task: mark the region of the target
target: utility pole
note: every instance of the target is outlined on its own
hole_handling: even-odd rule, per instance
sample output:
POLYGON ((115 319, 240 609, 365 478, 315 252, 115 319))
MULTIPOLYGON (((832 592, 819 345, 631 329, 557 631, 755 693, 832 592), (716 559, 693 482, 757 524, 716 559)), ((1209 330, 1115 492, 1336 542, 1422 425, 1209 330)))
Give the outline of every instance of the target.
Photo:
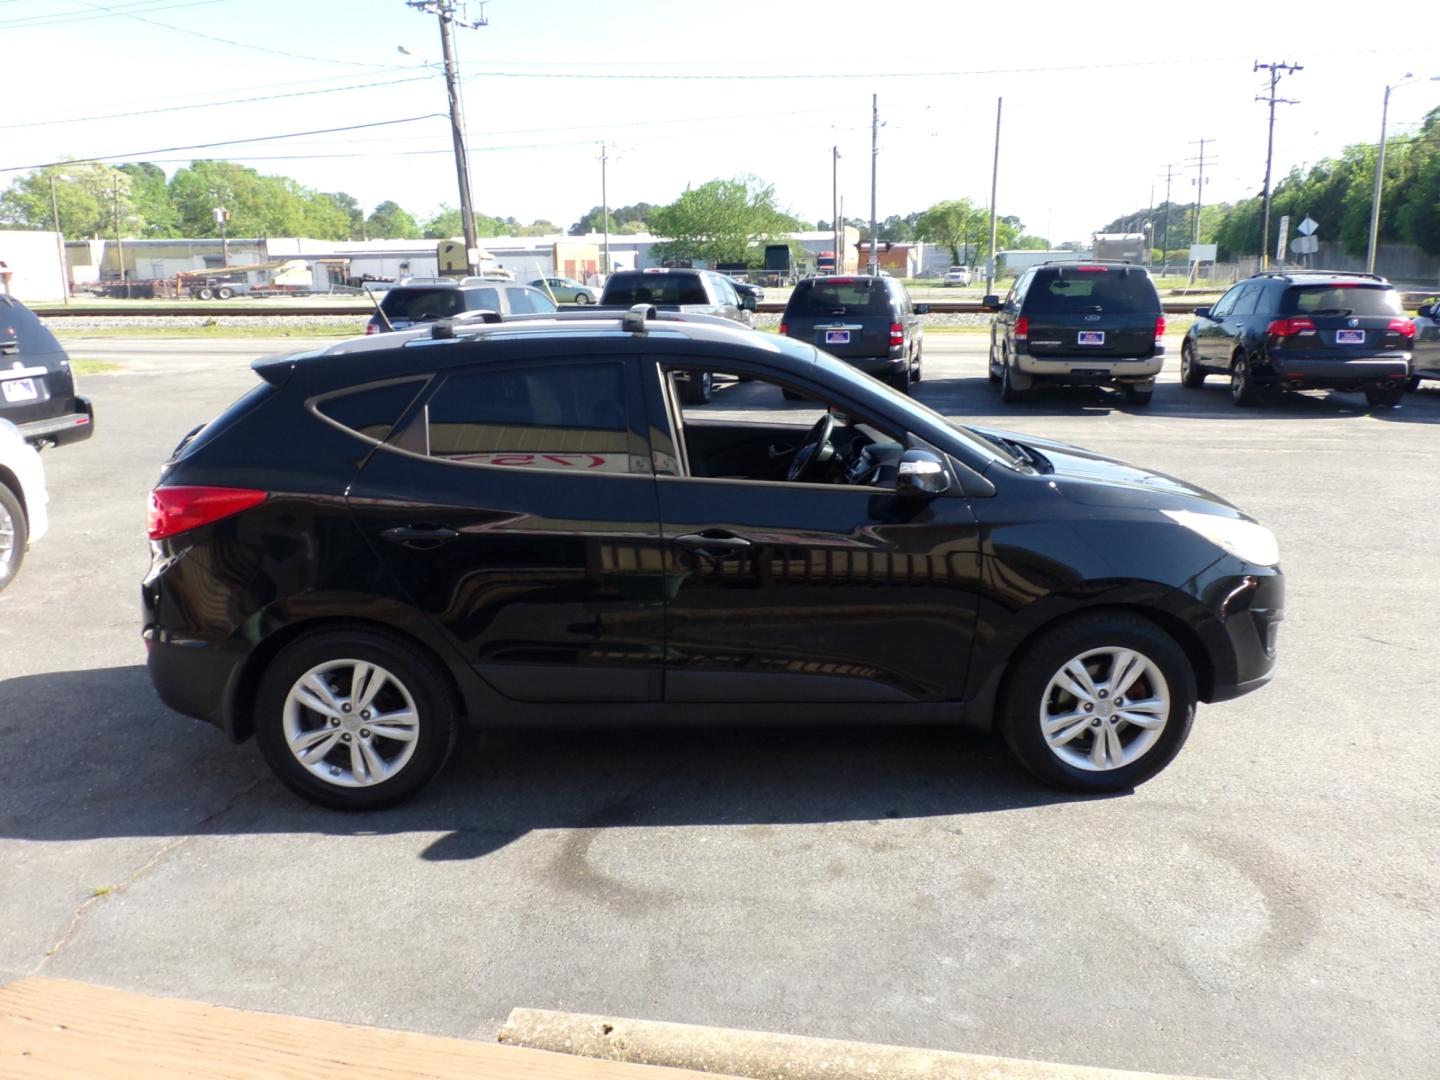
POLYGON ((1162 275, 1168 271, 1169 233, 1169 211, 1171 203, 1171 189, 1173 168, 1179 167, 1177 163, 1167 163, 1165 178, 1166 183, 1165 196, 1165 204, 1162 218, 1163 222, 1162 229, 1164 235, 1162 261, 1162 275))
POLYGON ((54 173, 49 173, 49 180, 52 208, 52 219, 56 233, 63 292, 62 293, 63 303, 68 305, 70 291, 65 246, 58 213, 58 202, 56 194, 56 178, 54 173))
POLYGON ((998 97, 997 102, 997 116, 994 155, 992 170, 992 187, 990 205, 990 230, 989 253, 986 277, 986 295, 992 294, 998 259, 996 249, 997 229, 996 203, 998 183, 998 165, 1003 97, 998 97))
POLYGON ((457 0, 406 0, 408 6, 438 17, 439 21, 460 204, 463 231, 470 271, 474 269, 471 253, 478 246, 471 192, 454 42, 454 27, 457 23, 464 28, 474 29, 488 24, 483 14, 476 20, 462 19, 456 16, 457 0))
MULTIPOLYGON (((1207 143, 1212 143, 1217 140, 1209 138, 1203 138, 1190 144, 1200 146, 1198 159, 1189 159, 1188 164, 1197 164, 1197 176, 1194 181, 1196 185, 1196 196, 1194 206, 1194 218, 1191 244, 1198 244, 1200 236, 1200 221, 1203 199, 1204 170, 1206 161, 1205 154, 1205 147, 1207 143)), ((1212 166, 1217 162, 1212 158, 1211 162, 1212 166)))
POLYGON ((1291 99, 1276 98, 1277 83, 1282 74, 1293 73, 1303 70, 1303 66, 1279 62, 1263 64, 1256 60, 1252 71, 1269 70, 1269 96, 1256 96, 1255 101, 1268 102, 1269 112, 1269 127, 1263 197, 1263 216, 1261 246, 1261 269, 1269 268, 1269 233, 1271 210, 1271 187, 1275 109, 1277 103, 1298 103, 1291 99))
POLYGON ((608 197, 607 176, 608 154, 607 145, 602 141, 601 163, 602 167, 602 200, 603 244, 603 274, 607 279, 611 270, 609 235, 608 197))
POLYGON ((878 238, 876 186, 878 155, 878 94, 872 94, 872 151, 871 204, 868 273, 873 276, 878 271, 878 238))
POLYGON ((841 263, 841 245, 843 233, 839 217, 838 176, 838 162, 840 158, 838 151, 838 146, 832 146, 832 229, 833 239, 832 244, 833 250, 832 273, 839 274, 844 272, 841 263))
POLYGON ((119 271, 123 285, 126 299, 130 299, 130 291, 129 282, 124 263, 123 244, 121 237, 121 222, 119 204, 119 192, 118 175, 114 177, 113 196, 113 205, 114 225, 117 250, 117 259, 119 271))

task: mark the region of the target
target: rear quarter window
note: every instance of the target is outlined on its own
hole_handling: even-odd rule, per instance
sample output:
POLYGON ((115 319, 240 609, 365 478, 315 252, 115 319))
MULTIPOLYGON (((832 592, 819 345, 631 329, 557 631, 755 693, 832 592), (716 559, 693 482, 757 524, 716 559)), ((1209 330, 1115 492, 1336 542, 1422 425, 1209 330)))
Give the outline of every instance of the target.
POLYGON ((34 313, 9 296, 0 294, 0 356, 33 355, 64 352, 59 342, 34 313))
POLYGON ((317 413, 348 430, 378 442, 384 441, 426 382, 425 378, 414 378, 364 386, 328 394, 314 400, 312 406, 317 413))
POLYGON ((1100 312, 1117 313, 1160 312, 1161 304, 1153 283, 1146 273, 1122 269, 1088 272, 1069 269, 1037 272, 1025 296, 1024 307, 1027 314, 1057 314, 1069 312, 1100 312))
POLYGON ((190 457, 234 426, 247 415, 258 408, 276 392, 276 387, 263 381, 248 391, 212 420, 181 440, 172 456, 172 461, 190 457))

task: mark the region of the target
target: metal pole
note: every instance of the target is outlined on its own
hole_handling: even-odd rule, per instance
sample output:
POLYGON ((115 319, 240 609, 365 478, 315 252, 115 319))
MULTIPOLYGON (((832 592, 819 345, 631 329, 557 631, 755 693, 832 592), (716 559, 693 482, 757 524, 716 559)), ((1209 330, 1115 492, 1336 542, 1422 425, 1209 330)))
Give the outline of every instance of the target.
POLYGON ((124 287, 125 298, 130 299, 129 282, 124 263, 123 244, 121 237, 121 228, 119 204, 118 175, 113 180, 113 206, 115 234, 117 249, 117 259, 120 276, 124 287))
POLYGON ((998 181, 998 164, 1003 98, 997 98, 997 116, 994 155, 992 169, 992 185, 990 205, 990 243, 989 258, 987 263, 986 294, 993 294, 995 274, 997 268, 998 258, 996 250, 997 230, 996 204, 998 181))
POLYGON ((840 157, 837 146, 832 146, 832 244, 833 250, 832 273, 838 274, 843 273, 840 256, 842 235, 840 222, 838 217, 839 211, 838 184, 838 161, 840 157))
POLYGON ((63 236, 60 226, 54 174, 51 173, 49 179, 52 207, 52 217, 57 237, 57 244, 62 284, 62 295, 63 303, 68 305, 70 289, 65 248, 63 236))
POLYGON ((1270 77, 1269 112, 1267 144, 1267 155, 1263 195, 1262 235, 1260 248, 1261 258, 1261 270, 1269 268, 1269 233, 1271 213, 1271 190, 1275 104, 1275 90, 1279 75, 1278 70, 1272 66, 1270 77))
POLYGON ((226 214, 222 212, 220 219, 220 225, 222 237, 222 267, 228 269, 228 243, 227 220, 226 214))
POLYGON ((608 154, 606 144, 602 141, 602 217, 604 237, 603 246, 603 254, 604 262, 603 273, 607 279, 611 271, 609 231, 607 172, 608 154))
POLYGON ((1198 245, 1200 241, 1200 223, 1203 200, 1203 185, 1204 155, 1206 139, 1202 138, 1199 142, 1200 149, 1199 154, 1197 178, 1197 192, 1195 204, 1192 244, 1198 245))
MULTIPOLYGON (((467 252, 467 265, 470 259, 470 252, 477 247, 477 239, 466 148, 453 37, 453 4, 446 2, 435 7, 439 20, 444 64, 462 221, 463 234, 467 252)), ((469 265, 471 271, 477 268, 473 265, 469 265)))
POLYGON ((878 94, 872 94, 872 156, 871 201, 868 273, 873 276, 878 271, 878 238, 876 188, 878 153, 878 94))
POLYGON ((1169 211, 1171 203, 1171 188, 1173 164, 1167 164, 1166 187, 1166 200, 1163 218, 1163 229, 1164 235, 1162 261, 1162 274, 1168 273, 1169 231, 1169 211))
POLYGON ((1385 88, 1382 109, 1382 123, 1372 195, 1372 205, 1366 263, 1366 271, 1373 274, 1375 270, 1378 242, 1379 219, 1386 145, 1386 132, 1388 117, 1388 103, 1392 88, 1389 84, 1385 88))

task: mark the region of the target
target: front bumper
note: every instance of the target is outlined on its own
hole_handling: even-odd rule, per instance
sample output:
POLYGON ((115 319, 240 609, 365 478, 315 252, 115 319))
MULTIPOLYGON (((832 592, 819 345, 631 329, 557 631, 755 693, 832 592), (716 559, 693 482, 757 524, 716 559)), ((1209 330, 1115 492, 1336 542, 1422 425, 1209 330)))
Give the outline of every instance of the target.
POLYGON ((17 430, 26 441, 32 444, 52 443, 58 446, 91 438, 94 428, 93 407, 88 398, 77 396, 74 400, 74 412, 17 425, 17 430))
POLYGON ((1272 679, 1277 658, 1279 626, 1284 620, 1284 578, 1278 568, 1257 568, 1252 572, 1215 579, 1208 584, 1206 592, 1213 611, 1217 614, 1223 637, 1212 646, 1213 682, 1208 701, 1230 700, 1259 688, 1272 679))

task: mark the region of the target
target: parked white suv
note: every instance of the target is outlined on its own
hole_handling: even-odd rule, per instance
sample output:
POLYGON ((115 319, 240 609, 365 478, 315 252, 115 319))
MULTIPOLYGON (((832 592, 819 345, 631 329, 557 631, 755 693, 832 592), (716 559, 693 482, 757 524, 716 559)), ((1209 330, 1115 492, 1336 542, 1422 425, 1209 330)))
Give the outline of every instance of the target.
POLYGON ((0 591, 4 590, 17 574, 29 543, 40 538, 48 528, 47 504, 48 500, 43 468, 38 452, 23 439, 13 422, 0 418, 0 591))
POLYGON ((946 272, 943 279, 943 285, 948 286, 956 285, 967 286, 971 284, 971 273, 969 267, 959 266, 952 266, 946 272))

